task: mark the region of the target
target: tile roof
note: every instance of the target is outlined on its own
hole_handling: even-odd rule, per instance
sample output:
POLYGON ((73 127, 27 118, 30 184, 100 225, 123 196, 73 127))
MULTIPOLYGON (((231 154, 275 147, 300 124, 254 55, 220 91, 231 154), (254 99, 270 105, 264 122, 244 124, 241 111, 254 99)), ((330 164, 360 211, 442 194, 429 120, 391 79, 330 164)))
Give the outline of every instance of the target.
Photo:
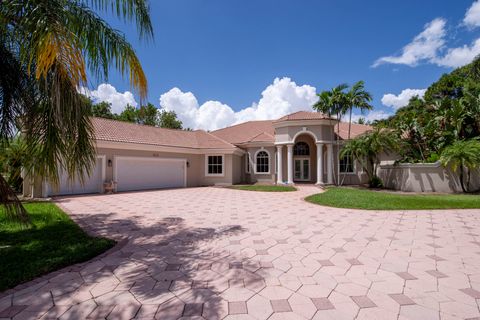
POLYGON ((92 122, 94 129, 95 139, 103 141, 121 142, 163 146, 188 148, 223 149, 228 149, 235 148, 235 146, 219 137, 213 135, 202 130, 190 131, 171 129, 159 128, 151 126, 142 125, 107 119, 99 118, 92 118, 92 122))
POLYGON ((252 121, 246 122, 228 127, 214 131, 211 133, 218 137, 233 144, 238 144, 245 143, 250 141, 259 135, 263 133, 267 134, 272 137, 268 140, 274 142, 274 134, 275 134, 272 120, 266 120, 262 121, 252 121))
POLYGON ((276 122, 288 121, 299 120, 317 120, 330 119, 334 119, 322 113, 318 112, 299 111, 294 113, 285 116, 275 121, 276 122))
MULTIPOLYGON (((233 144, 240 144, 252 142, 268 142, 275 143, 275 138, 274 137, 275 133, 274 124, 280 121, 301 120, 330 119, 323 114, 316 112, 301 111, 283 117, 278 120, 251 121, 228 127, 214 131, 211 133, 233 144)), ((352 122, 350 138, 353 138, 372 129, 372 127, 367 125, 353 124, 352 122)), ((348 139, 348 128, 349 126, 347 122, 341 122, 335 126, 335 134, 339 128, 339 135, 342 140, 348 139)))

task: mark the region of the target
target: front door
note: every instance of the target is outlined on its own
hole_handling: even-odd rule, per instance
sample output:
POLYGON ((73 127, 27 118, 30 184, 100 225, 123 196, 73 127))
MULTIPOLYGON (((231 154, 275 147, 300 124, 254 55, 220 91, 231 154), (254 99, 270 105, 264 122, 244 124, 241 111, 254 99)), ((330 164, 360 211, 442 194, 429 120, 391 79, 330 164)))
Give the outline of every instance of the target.
POLYGON ((294 162, 294 179, 298 181, 309 181, 310 179, 310 162, 308 158, 303 158, 305 159, 295 159, 294 162))

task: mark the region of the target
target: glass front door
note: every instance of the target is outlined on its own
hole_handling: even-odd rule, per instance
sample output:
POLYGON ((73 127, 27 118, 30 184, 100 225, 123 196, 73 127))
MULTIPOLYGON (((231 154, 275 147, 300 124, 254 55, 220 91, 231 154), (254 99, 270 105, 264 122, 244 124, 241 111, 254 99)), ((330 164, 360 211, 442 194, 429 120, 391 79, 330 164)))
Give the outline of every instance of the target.
POLYGON ((294 159, 294 179, 298 181, 306 181, 310 180, 310 163, 309 159, 294 159))

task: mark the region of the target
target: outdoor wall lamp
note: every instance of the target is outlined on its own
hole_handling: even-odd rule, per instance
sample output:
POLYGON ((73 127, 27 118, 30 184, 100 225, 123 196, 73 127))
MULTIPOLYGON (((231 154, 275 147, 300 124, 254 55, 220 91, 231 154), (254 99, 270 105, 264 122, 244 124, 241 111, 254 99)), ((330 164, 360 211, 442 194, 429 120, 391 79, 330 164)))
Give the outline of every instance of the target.
POLYGON ((110 159, 109 158, 107 163, 108 167, 112 167, 112 160, 110 159))

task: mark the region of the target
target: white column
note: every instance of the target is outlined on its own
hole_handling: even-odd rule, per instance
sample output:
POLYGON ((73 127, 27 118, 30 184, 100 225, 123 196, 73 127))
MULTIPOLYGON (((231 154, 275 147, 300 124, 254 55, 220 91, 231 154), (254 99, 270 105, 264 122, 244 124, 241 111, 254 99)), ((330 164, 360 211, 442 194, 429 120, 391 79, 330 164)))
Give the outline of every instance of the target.
POLYGON ((327 180, 328 184, 333 184, 333 145, 331 144, 327 144, 327 180))
POLYGON ((289 184, 293 184, 293 145, 289 144, 288 146, 287 144, 287 152, 288 156, 287 157, 288 175, 288 179, 287 183, 289 184))
POLYGON ((323 143, 318 143, 316 144, 317 148, 317 180, 316 184, 320 185, 324 184, 323 175, 323 143))
POLYGON ((283 182, 283 167, 282 163, 283 159, 283 152, 282 154, 283 147, 282 145, 278 145, 277 148, 277 184, 282 184, 283 182))

